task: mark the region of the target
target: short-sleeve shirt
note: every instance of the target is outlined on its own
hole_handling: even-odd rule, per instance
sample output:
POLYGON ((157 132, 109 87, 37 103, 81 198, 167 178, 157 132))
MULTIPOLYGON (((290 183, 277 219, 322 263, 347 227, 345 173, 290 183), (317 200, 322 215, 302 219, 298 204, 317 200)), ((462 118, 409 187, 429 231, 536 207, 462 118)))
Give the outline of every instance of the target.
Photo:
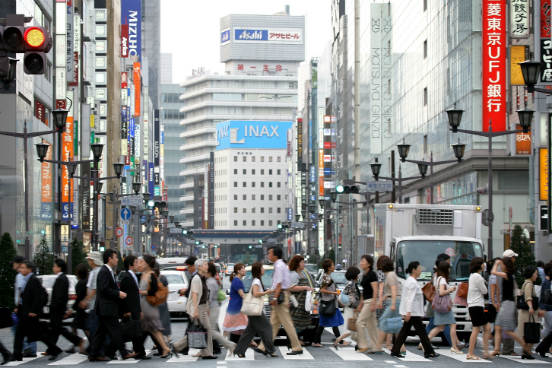
POLYGON ((438 289, 439 291, 440 286, 442 285, 446 286, 445 287, 446 290, 448 288, 448 284, 445 278, 441 276, 436 276, 438 277, 435 277, 433 284, 437 292, 438 289))
MULTIPOLYGON (((96 290, 97 286, 97 277, 101 267, 96 267, 90 272, 87 285, 87 289, 90 290, 96 290)), ((87 311, 93 310, 95 305, 96 296, 94 296, 90 299, 89 306, 89 307, 87 311)))
POLYGON ((240 290, 244 291, 244 286, 242 280, 238 277, 234 277, 231 284, 230 293, 230 299, 228 305, 227 312, 230 314, 235 314, 240 313, 242 306, 243 300, 238 291, 240 290))
POLYGON ((220 305, 217 298, 218 296, 219 285, 215 278, 213 277, 209 277, 206 281, 208 289, 209 289, 209 306, 211 307, 215 307, 220 305))
POLYGON ((373 282, 377 282, 378 278, 375 272, 371 271, 369 271, 363 275, 361 282, 361 284, 363 288, 363 299, 366 300, 372 299, 374 295, 374 291, 371 284, 373 282))
POLYGON ((391 297, 392 295, 391 288, 392 286, 396 286, 396 290, 397 296, 400 296, 402 291, 400 285, 401 287, 400 282, 395 272, 391 271, 385 274, 385 276, 383 292, 384 297, 391 297))
POLYGON ((286 264, 279 258, 274 264, 273 278, 272 289, 276 289, 279 283, 281 287, 284 291, 291 287, 290 276, 290 272, 286 264))
POLYGON ((264 292, 264 289, 262 284, 259 278, 254 278, 252 282, 251 289, 256 285, 258 286, 258 292, 264 292))
POLYGON ((298 285, 299 281, 299 274, 295 271, 291 271, 290 274, 290 287, 292 287, 298 285))

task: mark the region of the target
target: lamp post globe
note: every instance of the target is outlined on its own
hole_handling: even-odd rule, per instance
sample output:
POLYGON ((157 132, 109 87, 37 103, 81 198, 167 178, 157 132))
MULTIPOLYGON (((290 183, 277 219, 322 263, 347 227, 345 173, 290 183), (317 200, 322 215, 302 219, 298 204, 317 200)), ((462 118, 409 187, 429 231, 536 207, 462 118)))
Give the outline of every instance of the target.
POLYGON ((397 145, 398 149, 398 152, 402 162, 406 162, 405 161, 408 155, 411 145, 407 144, 404 143, 397 145))
POLYGON ((461 161, 464 155, 465 149, 465 144, 458 143, 453 145, 452 144, 453 151, 455 156, 459 163, 461 161))
POLYGON ((120 178, 123 170, 124 164, 122 163, 114 163, 113 166, 115 174, 118 178, 120 178))
POLYGON ((376 181, 378 180, 382 164, 378 162, 378 158, 375 158, 375 163, 370 164, 371 170, 374 177, 376 181))
POLYGON ((137 195, 140 193, 141 187, 141 183, 139 182, 133 182, 132 185, 134 193, 137 195))
POLYGON ((528 133, 531 127, 534 111, 526 109, 522 109, 524 110, 517 110, 517 112, 520 124, 524 133, 528 133))
POLYGON ((67 166, 68 173, 71 178, 73 178, 74 177, 77 165, 76 163, 69 163, 67 166))
POLYGON ((92 154, 93 152, 94 161, 97 162, 99 161, 102 155, 103 148, 103 144, 92 144, 91 146, 92 154))
POLYGON ((47 154, 49 147, 49 145, 44 143, 39 143, 35 145, 36 147, 37 154, 41 162, 44 160, 47 154))
POLYGON ((52 112, 54 125, 57 130, 63 131, 66 125, 66 121, 68 113, 68 110, 60 109, 59 109, 52 110, 52 112))
POLYGON ((529 93, 534 92, 533 87, 537 84, 540 72, 541 72, 541 63, 536 61, 531 61, 527 60, 519 64, 521 69, 525 84, 527 87, 529 93))
POLYGON ((428 168, 429 165, 426 163, 418 163, 418 167, 420 174, 423 177, 421 178, 425 178, 426 174, 427 174, 428 168))
POLYGON ((452 131, 456 133, 460 124, 462 118, 463 110, 457 109, 450 109, 452 110, 447 110, 447 113, 450 127, 452 131))

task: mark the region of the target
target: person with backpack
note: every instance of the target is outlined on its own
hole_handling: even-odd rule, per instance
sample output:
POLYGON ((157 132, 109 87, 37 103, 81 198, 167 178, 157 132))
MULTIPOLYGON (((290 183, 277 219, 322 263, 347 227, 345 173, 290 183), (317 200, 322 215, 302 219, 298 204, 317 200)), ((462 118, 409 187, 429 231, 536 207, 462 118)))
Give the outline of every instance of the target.
POLYGON ((42 341, 47 347, 47 351, 50 356, 49 360, 55 360, 62 350, 56 346, 44 325, 41 325, 39 318, 43 311, 44 306, 48 303, 48 296, 47 292, 33 272, 35 265, 28 261, 24 261, 19 267, 19 271, 23 278, 24 287, 19 300, 17 311, 18 323, 14 339, 13 360, 18 361, 23 361, 22 349, 25 336, 29 342, 42 341))

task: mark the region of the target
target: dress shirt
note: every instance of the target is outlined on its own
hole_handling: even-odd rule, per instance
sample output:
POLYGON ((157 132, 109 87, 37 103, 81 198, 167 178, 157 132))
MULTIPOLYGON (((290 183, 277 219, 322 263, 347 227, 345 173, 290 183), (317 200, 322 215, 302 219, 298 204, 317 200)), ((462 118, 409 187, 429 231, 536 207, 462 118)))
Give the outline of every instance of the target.
POLYGON ((484 294, 488 293, 487 292, 487 288, 484 280, 480 273, 472 273, 469 278, 469 283, 468 294, 467 299, 468 307, 474 307, 476 306, 481 307, 485 306, 484 294))
POLYGON ((291 285, 290 277, 290 273, 287 265, 279 258, 274 264, 273 281, 272 285, 272 289, 276 289, 279 284, 281 284, 281 289, 285 290, 289 289, 291 285))
POLYGON ((401 301, 400 303, 399 312, 401 315, 405 315, 410 312, 412 317, 424 317, 424 311, 423 304, 424 306, 423 294, 421 289, 418 284, 417 280, 413 277, 409 276, 406 281, 403 285, 401 301))
POLYGON ((14 297, 14 301, 16 306, 20 304, 20 301, 21 295, 26 285, 27 280, 25 278, 21 273, 17 273, 15 280, 14 297))
POLYGON ((117 285, 117 281, 116 280, 114 270, 108 265, 106 264, 103 266, 107 267, 111 274, 113 279, 117 285))
POLYGON ((139 287, 139 283, 137 277, 133 271, 131 270, 127 271, 130 273, 133 278, 137 286, 139 287))

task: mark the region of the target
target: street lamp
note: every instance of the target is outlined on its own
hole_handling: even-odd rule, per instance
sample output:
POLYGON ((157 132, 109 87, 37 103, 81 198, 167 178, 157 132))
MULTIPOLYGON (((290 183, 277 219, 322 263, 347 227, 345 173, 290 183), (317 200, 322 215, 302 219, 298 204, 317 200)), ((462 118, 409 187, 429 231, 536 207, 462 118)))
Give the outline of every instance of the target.
MULTIPOLYGON (((458 132, 473 135, 485 137, 488 139, 488 208, 485 219, 488 227, 488 255, 489 259, 493 259, 493 243, 492 239, 494 214, 493 213, 493 187, 492 164, 492 142, 493 138, 501 136, 519 133, 527 133, 530 129, 533 112, 526 109, 518 111, 518 116, 523 130, 509 130, 494 132, 492 130, 492 121, 489 120, 488 131, 477 131, 462 129, 459 128, 463 110, 452 109, 447 111, 449 120, 450 130, 454 133, 458 132)), ((455 154, 458 157, 457 153, 466 149, 456 145, 455 154)), ((534 77, 534 71, 525 71, 530 78, 534 77)), ((535 82, 531 78, 530 82, 535 82)))
MULTIPOLYGON (((519 64, 521 69, 525 84, 529 93, 536 91, 543 92, 539 89, 535 88, 536 83, 537 84, 540 72, 541 72, 541 63, 537 61, 531 61, 527 60, 519 64)), ((545 93, 550 93, 547 89, 545 93)))
MULTIPOLYGON (((391 181, 395 187, 395 182, 398 182, 399 198, 399 203, 402 203, 402 182, 409 180, 423 179, 427 173, 428 163, 422 161, 418 162, 418 167, 420 174, 420 176, 405 177, 404 179, 402 176, 402 171, 399 166, 399 174, 398 178, 393 177, 388 177, 380 176, 381 165, 376 157, 375 162, 370 165, 373 176, 375 181, 379 181, 381 179, 391 181)), ((410 145, 404 144, 399 145, 399 154, 401 157, 401 161, 404 154, 408 154, 409 149, 410 145)), ((380 193, 376 192, 376 202, 379 202, 379 194, 380 193)))
POLYGON ((122 173, 124 165, 124 163, 114 163, 113 165, 115 174, 118 178, 119 177, 123 174, 122 173))
POLYGON ((54 109, 56 110, 52 110, 53 120, 54 125, 58 131, 63 131, 65 128, 67 118, 68 114, 69 111, 64 109, 54 109))
POLYGON ((140 193, 141 187, 141 183, 139 182, 133 182, 132 185, 134 193, 137 195, 140 193))
POLYGON ((370 164, 371 170, 374 177, 376 181, 378 181, 381 168, 382 165, 383 164, 379 163, 377 156, 374 163, 370 164))

